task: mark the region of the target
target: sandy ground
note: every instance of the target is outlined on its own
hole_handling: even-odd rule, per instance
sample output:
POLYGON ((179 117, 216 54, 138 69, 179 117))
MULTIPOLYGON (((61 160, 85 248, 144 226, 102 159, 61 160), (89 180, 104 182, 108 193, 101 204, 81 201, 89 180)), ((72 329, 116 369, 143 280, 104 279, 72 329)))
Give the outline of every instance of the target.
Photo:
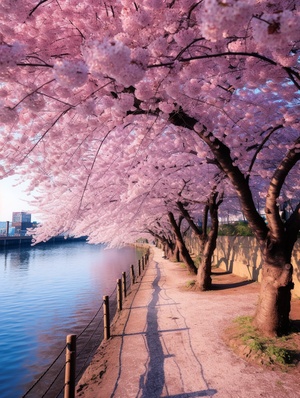
POLYGON ((187 282, 193 279, 180 265, 162 258, 162 251, 154 247, 149 265, 142 279, 134 285, 124 304, 122 312, 116 317, 112 329, 112 338, 101 344, 91 364, 78 384, 76 397, 85 398, 156 398, 161 397, 186 398, 210 396, 217 398, 247 398, 270 397, 300 398, 300 384, 299 373, 286 373, 263 369, 257 365, 251 365, 233 353, 224 342, 222 337, 225 329, 233 318, 242 315, 253 315, 257 300, 259 287, 257 283, 250 283, 234 275, 216 275, 213 280, 218 289, 207 292, 196 292, 185 288, 187 282))

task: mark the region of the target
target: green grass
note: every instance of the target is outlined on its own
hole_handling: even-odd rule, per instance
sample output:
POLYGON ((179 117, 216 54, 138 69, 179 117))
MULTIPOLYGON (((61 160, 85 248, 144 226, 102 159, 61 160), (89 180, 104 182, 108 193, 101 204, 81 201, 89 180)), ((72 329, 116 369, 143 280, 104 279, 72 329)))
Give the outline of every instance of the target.
POLYGON ((201 257, 200 255, 196 255, 193 259, 195 265, 197 269, 198 267, 199 269, 199 267, 201 263, 201 257))
POLYGON ((288 350, 284 348, 278 347, 272 344, 271 344, 267 346, 265 350, 266 354, 273 360, 280 364, 288 364, 292 363, 292 356, 289 350, 288 350))
POLYGON ((242 344, 248 348, 248 355, 256 358, 260 356, 261 363, 283 365, 289 365, 293 363, 294 355, 293 345, 291 337, 287 336, 271 338, 264 337, 257 331, 253 325, 253 318, 248 316, 242 316, 244 317, 239 317, 233 322, 238 325, 236 337, 242 342, 242 344))
POLYGON ((253 235, 251 230, 247 222, 241 221, 229 224, 221 224, 219 227, 218 235, 229 236, 251 236, 253 235))
POLYGON ((186 283, 186 287, 189 288, 194 287, 196 283, 196 280, 188 280, 186 283))

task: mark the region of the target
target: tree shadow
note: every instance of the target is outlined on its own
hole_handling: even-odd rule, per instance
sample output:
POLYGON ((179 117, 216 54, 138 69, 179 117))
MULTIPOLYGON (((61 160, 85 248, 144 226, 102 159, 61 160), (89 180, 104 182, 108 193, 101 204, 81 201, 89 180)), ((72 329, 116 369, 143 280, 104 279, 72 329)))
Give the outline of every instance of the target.
POLYGON ((156 264, 156 269, 157 273, 156 277, 152 283, 152 286, 154 290, 152 294, 152 298, 148 306, 147 316, 146 318, 147 326, 145 334, 149 357, 148 368, 146 374, 142 375, 140 379, 140 388, 142 391, 142 398, 155 397, 160 397, 165 383, 164 366, 164 354, 160 339, 160 334, 158 331, 158 322, 157 305, 161 289, 158 283, 161 277, 161 273, 157 263, 156 264))
MULTIPOLYGON (((160 397, 163 398, 194 398, 212 396, 217 393, 217 390, 213 389, 207 389, 209 390, 195 391, 197 392, 184 393, 173 395, 169 395, 165 397, 160 397)), ((153 395, 153 398, 157 398, 159 397, 154 397, 153 395)))
POLYGON ((216 256, 216 263, 217 267, 225 268, 226 271, 233 272, 235 263, 240 264, 239 267, 249 274, 249 279, 258 281, 257 280, 262 267, 262 263, 260 251, 255 239, 254 237, 232 236, 228 236, 224 237, 219 237, 217 244, 216 256))
POLYGON ((227 272, 232 273, 235 254, 234 249, 233 251, 234 242, 236 239, 236 237, 228 237, 229 241, 230 241, 228 245, 226 239, 221 239, 221 237, 219 237, 217 241, 217 247, 218 255, 216 259, 216 266, 218 267, 225 268, 227 272))
POLYGON ((291 326, 291 332, 295 332, 299 333, 300 331, 300 320, 293 320, 293 318, 290 322, 291 326))
POLYGON ((211 275, 215 275, 217 276, 221 275, 219 276, 224 275, 228 275, 232 273, 229 271, 216 272, 212 271, 211 274, 211 275))
MULTIPOLYGON (((162 397, 162 393, 165 385, 164 361, 168 356, 164 354, 161 339, 161 334, 165 332, 170 332, 170 330, 159 330, 158 326, 158 309, 160 305, 158 303, 161 290, 159 283, 161 276, 161 272, 157 262, 155 266, 157 274, 152 284, 153 289, 152 298, 148 306, 148 310, 146 319, 147 325, 145 336, 148 349, 149 358, 146 372, 140 378, 140 384, 141 398, 157 398, 162 397)), ((205 390, 173 395, 168 395, 169 398, 187 398, 207 396, 213 396, 217 391, 213 389, 207 389, 205 390)))
MULTIPOLYGON (((123 333, 119 335, 114 335, 122 338, 119 356, 119 372, 110 398, 114 397, 118 388, 122 371, 122 355, 124 347, 124 339, 129 336, 138 335, 143 335, 145 340, 148 354, 148 358, 145 365, 146 369, 144 373, 139 376, 139 384, 137 387, 138 391, 135 397, 146 398, 157 398, 164 397, 163 392, 167 385, 164 368, 165 364, 165 360, 173 356, 172 354, 165 354, 163 349, 161 336, 165 333, 179 333, 183 331, 189 332, 187 324, 183 328, 159 329, 158 318, 158 311, 160 307, 168 305, 178 305, 177 301, 166 304, 159 302, 161 291, 163 290, 159 285, 161 278, 161 273, 158 262, 154 264, 156 273, 155 278, 152 283, 153 290, 151 299, 148 305, 144 306, 129 306, 129 315, 132 310, 139 308, 147 308, 146 323, 146 329, 135 333, 123 333)), ((183 392, 173 395, 165 395, 171 398, 187 398, 211 396, 217 393, 217 390, 208 388, 206 381, 207 388, 198 391, 188 392, 183 392)), ((125 331, 130 315, 128 316, 123 329, 125 331)), ((140 284, 136 292, 140 290, 140 284)), ((204 381, 204 375, 201 373, 204 381)), ((196 358, 200 365, 200 361, 196 358)), ((182 366, 186 365, 183 362, 182 366)))
POLYGON ((254 283, 256 281, 250 280, 245 280, 247 281, 243 281, 234 283, 228 283, 212 284, 212 286, 211 290, 222 290, 241 287, 244 286, 254 283))

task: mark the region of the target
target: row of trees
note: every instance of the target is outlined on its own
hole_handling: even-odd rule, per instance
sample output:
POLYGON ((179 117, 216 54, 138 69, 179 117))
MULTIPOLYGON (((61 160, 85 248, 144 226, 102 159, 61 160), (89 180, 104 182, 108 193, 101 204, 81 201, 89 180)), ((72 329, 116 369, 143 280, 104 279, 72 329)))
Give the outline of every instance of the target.
POLYGON ((91 242, 105 241, 115 245, 133 240, 145 233, 156 236, 165 241, 175 257, 177 248, 192 273, 196 270, 183 244, 181 234, 189 226, 200 239, 203 250, 202 262, 198 275, 199 288, 205 289, 210 287, 209 267, 218 224, 218 210, 237 211, 237 202, 260 245, 263 256, 263 276, 255 323, 262 332, 272 335, 286 331, 288 326, 292 281, 291 254, 300 226, 299 179, 300 140, 299 129, 299 5, 297 0, 246 1, 224 0, 148 0, 84 1, 72 0, 61 2, 22 0, 22 7, 16 7, 12 0, 3 0, 0 6, 1 143, 0 170, 2 178, 15 172, 31 181, 29 192, 34 191, 36 205, 44 217, 45 223, 37 229, 36 240, 40 241, 62 232, 88 235, 91 242), (282 220, 280 206, 288 200, 293 206, 288 219, 282 220), (205 228, 208 213, 211 219, 210 233, 198 229, 197 220, 201 217, 205 228), (257 205, 264 200, 266 221, 261 215, 257 205), (171 235, 175 237, 176 246, 170 242, 171 235))

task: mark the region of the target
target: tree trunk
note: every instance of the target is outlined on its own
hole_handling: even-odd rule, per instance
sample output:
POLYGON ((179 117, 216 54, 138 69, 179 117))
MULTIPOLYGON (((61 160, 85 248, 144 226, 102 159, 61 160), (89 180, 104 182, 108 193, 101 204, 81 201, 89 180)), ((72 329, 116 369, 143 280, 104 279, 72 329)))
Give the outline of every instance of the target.
POLYGON ((176 237, 176 244, 178 247, 181 259, 186 266, 189 272, 189 273, 197 275, 197 269, 183 241, 184 240, 178 239, 176 237))
POLYGON ((169 258, 170 254, 171 252, 172 254, 172 247, 171 247, 169 242, 167 241, 165 241, 163 245, 164 256, 165 258, 169 258))
POLYGON ((212 281, 211 276, 212 258, 212 254, 215 248, 211 249, 211 242, 208 238, 207 240, 204 244, 204 248, 201 255, 201 261, 198 269, 197 278, 197 284, 199 288, 200 291, 204 291, 212 289, 211 288, 212 281))
MULTIPOLYGON (((270 232, 278 243, 284 239, 292 241, 282 246, 286 250, 281 250, 281 254, 288 252, 288 245, 292 250, 295 239, 300 228, 300 203, 284 226, 280 218, 277 204, 281 189, 288 175, 300 158, 299 146, 300 142, 300 137, 297 138, 274 172, 269 185, 266 202, 266 214, 268 226, 257 210, 249 183, 249 174, 247 177, 236 165, 231 156, 230 148, 223 142, 216 138, 212 132, 208 131, 204 124, 201 131, 197 125, 198 120, 185 113, 182 108, 177 112, 173 112, 168 116, 171 123, 194 131, 200 139, 208 145, 211 150, 217 165, 228 177, 239 197, 242 210, 260 246, 265 245, 269 238, 267 236, 270 232)), ((292 267, 290 263, 290 256, 275 258, 273 253, 268 251, 264 253, 263 278, 261 285, 261 292, 258 307, 255 318, 255 322, 261 332, 271 335, 276 335, 288 329, 289 325, 289 313, 292 285, 292 267)), ((266 142, 265 140, 255 153, 248 172, 251 171, 254 161, 266 142)), ((272 128, 274 132, 283 126, 279 125, 272 128)))
POLYGON ((208 215, 209 209, 209 204, 206 204, 203 211, 202 224, 202 228, 199 228, 199 226, 195 224, 194 220, 190 216, 189 212, 182 202, 178 201, 177 205, 181 213, 186 220, 193 231, 199 242, 200 246, 200 252, 202 253, 204 250, 205 243, 208 237, 207 234, 208 215))
POLYGON ((168 248, 167 254, 166 257, 167 258, 171 261, 174 262, 179 262, 179 249, 177 243, 177 241, 176 240, 174 244, 173 242, 171 247, 171 244, 168 248))
POLYGON ((291 264, 285 264, 280 267, 273 267, 267 263, 263 264, 262 277, 259 300, 254 321, 255 326, 259 328, 264 334, 272 337, 276 335, 281 335, 288 332, 290 324, 289 318, 291 294, 292 282, 292 276, 293 268, 291 264))
POLYGON ((193 274, 197 274, 197 269, 185 245, 182 235, 180 231, 180 228, 177 223, 172 212, 169 212, 168 214, 170 222, 171 225, 174 231, 176 238, 176 246, 178 247, 180 254, 182 260, 186 266, 189 272, 193 274))
POLYGON ((179 250, 176 244, 173 239, 169 236, 170 237, 167 237, 152 230, 148 229, 147 231, 158 241, 161 243, 163 252, 164 252, 164 256, 172 261, 179 261, 179 250))
POLYGON ((262 269, 262 276, 260 294, 255 316, 254 321, 255 326, 266 335, 272 337, 278 335, 286 334, 289 330, 290 324, 289 315, 290 311, 291 291, 293 287, 292 277, 293 273, 293 265, 290 263, 291 255, 290 249, 285 248, 285 242, 278 242, 271 247, 267 247, 264 251, 264 257, 262 269))
POLYGON ((174 257, 174 261, 179 262, 180 262, 180 251, 178 247, 178 245, 175 246, 174 257))
POLYGON ((209 210, 212 224, 211 229, 206 240, 202 239, 203 247, 201 262, 198 269, 197 280, 197 284, 201 291, 210 290, 212 285, 211 273, 212 263, 212 258, 216 245, 218 233, 218 228, 219 224, 218 219, 218 209, 223 199, 222 197, 217 203, 217 200, 218 193, 212 193, 209 199, 209 210))

